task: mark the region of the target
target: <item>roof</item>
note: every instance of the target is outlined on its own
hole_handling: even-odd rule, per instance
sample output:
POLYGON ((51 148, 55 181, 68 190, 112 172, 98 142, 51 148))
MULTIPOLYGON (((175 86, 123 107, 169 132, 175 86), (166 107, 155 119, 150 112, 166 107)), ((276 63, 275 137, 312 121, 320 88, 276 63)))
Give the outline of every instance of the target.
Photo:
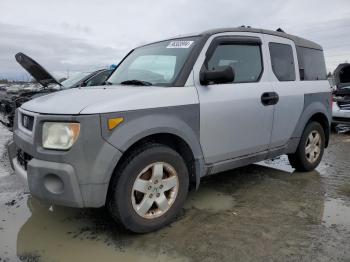
POLYGON ((310 48, 319 50, 323 50, 321 46, 318 44, 309 40, 299 37, 282 32, 275 31, 269 30, 261 29, 246 27, 236 27, 234 28, 224 28, 214 29, 202 32, 201 35, 210 35, 227 32, 246 32, 259 33, 277 36, 289 39, 293 41, 294 41, 295 45, 302 47, 310 48))

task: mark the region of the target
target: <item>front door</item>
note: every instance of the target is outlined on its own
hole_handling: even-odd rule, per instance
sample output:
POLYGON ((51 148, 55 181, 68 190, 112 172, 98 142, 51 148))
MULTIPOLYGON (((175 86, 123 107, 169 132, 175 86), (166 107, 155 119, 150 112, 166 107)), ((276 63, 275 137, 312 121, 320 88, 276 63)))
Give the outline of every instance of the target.
POLYGON ((274 104, 263 104, 262 97, 273 94, 272 86, 268 79, 264 74, 266 52, 263 48, 262 43, 263 39, 252 33, 247 33, 247 35, 228 35, 213 37, 208 41, 194 68, 194 80, 197 88, 200 102, 200 139, 206 163, 214 163, 257 153, 263 153, 268 149, 272 130, 274 104), (200 84, 199 77, 201 68, 205 67, 209 70, 217 69, 218 67, 230 65, 234 70, 235 74, 235 78, 232 83, 220 84, 211 84, 204 86, 200 84))

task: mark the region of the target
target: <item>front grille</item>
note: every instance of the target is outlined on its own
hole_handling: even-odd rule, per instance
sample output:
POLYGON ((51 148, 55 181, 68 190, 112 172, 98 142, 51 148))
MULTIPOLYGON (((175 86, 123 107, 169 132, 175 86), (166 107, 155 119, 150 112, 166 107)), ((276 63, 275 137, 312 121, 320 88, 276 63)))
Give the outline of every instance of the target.
POLYGON ((33 130, 34 122, 34 117, 29 115, 23 114, 21 114, 21 123, 23 127, 31 131, 33 130))
POLYGON ((26 170, 27 170, 27 165, 29 161, 33 158, 32 156, 24 152, 23 150, 19 149, 17 151, 17 160, 20 165, 26 170))

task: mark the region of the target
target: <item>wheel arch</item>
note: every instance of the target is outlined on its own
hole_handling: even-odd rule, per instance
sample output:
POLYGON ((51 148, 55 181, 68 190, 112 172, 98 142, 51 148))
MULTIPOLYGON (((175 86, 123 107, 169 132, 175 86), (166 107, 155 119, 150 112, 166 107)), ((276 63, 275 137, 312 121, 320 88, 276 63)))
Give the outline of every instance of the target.
POLYGON ((327 148, 329 144, 330 132, 330 128, 331 126, 329 121, 325 114, 318 112, 320 113, 317 113, 313 114, 307 123, 307 124, 311 122, 318 122, 322 126, 325 133, 325 148, 327 148))
MULTIPOLYGON (((196 145, 193 141, 191 142, 185 137, 173 130, 168 130, 170 129, 166 128, 162 131, 158 130, 157 132, 149 130, 142 135, 138 135, 132 138, 124 144, 121 158, 117 162, 108 182, 110 187, 114 174, 115 176, 116 172, 128 157, 133 152, 142 146, 148 143, 157 143, 162 144, 171 148, 180 154, 183 158, 188 168, 190 177, 189 178, 190 190, 197 189, 199 185, 201 176, 205 173, 205 168, 203 156, 201 155, 201 151, 200 144, 196 145)), ((111 190, 108 186, 108 193, 107 191, 106 201, 108 201, 109 195, 111 190)))
MULTIPOLYGON (((296 127, 293 133, 292 138, 296 138, 300 139, 306 127, 310 122, 315 121, 319 123, 320 123, 324 130, 325 134, 325 147, 328 147, 330 134, 331 120, 331 116, 330 109, 325 106, 325 104, 319 101, 314 101, 316 102, 311 103, 306 107, 305 107, 296 127)), ((293 148, 296 150, 297 143, 296 145, 294 142, 293 148)))

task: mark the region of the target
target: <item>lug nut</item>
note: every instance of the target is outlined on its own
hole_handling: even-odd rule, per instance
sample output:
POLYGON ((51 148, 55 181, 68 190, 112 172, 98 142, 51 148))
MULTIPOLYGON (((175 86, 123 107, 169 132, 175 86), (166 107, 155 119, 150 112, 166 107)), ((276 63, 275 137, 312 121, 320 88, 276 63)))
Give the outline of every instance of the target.
POLYGON ((151 194, 150 193, 149 198, 152 198, 153 196, 153 194, 151 194))
POLYGON ((162 189, 163 187, 163 185, 160 185, 159 188, 162 189))
POLYGON ((154 184, 157 184, 158 182, 158 180, 156 180, 155 179, 154 184))
POLYGON ((152 188, 152 186, 150 186, 149 185, 148 190, 151 190, 152 188))
POLYGON ((160 193, 158 193, 157 192, 156 197, 159 197, 160 195, 160 193))

